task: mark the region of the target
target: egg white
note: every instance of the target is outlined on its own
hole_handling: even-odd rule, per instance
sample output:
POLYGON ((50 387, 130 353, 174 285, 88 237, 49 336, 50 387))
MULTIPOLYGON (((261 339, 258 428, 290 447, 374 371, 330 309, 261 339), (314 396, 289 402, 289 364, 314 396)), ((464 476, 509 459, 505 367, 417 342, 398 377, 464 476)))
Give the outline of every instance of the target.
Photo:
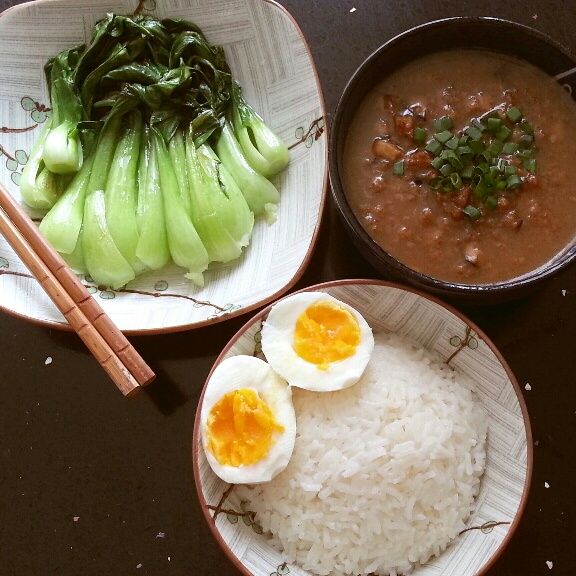
POLYGON ((215 474, 225 481, 232 484, 249 484, 269 481, 286 467, 293 452, 296 433, 296 419, 292 399, 292 392, 286 381, 279 376, 266 362, 255 357, 244 355, 237 355, 223 360, 214 370, 204 390, 200 419, 201 438, 207 460, 215 474), (262 460, 250 465, 233 466, 220 464, 208 448, 207 423, 210 410, 226 393, 243 388, 253 389, 264 400, 278 423, 285 429, 278 436, 268 453, 262 460))
POLYGON ((313 391, 332 391, 346 388, 356 383, 362 375, 367 365, 374 347, 374 339, 372 330, 361 314, 351 306, 325 293, 319 292, 303 292, 287 297, 273 305, 262 327, 262 349, 268 362, 277 373, 291 385, 313 391), (296 320, 310 305, 321 300, 329 300, 347 309, 357 321, 360 329, 360 341, 353 356, 333 362, 325 369, 320 369, 314 364, 298 356, 293 347, 296 320))

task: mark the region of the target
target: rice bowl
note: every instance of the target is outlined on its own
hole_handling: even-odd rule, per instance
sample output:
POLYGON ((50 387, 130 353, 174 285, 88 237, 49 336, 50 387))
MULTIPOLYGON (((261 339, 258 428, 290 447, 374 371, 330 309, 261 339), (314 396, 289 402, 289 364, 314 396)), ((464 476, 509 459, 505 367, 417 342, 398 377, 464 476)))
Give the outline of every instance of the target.
MULTIPOLYGON (((428 371, 430 354, 449 376, 435 375, 450 386, 455 372, 457 379, 470 380, 484 409, 472 409, 465 396, 442 397, 455 391, 442 390, 438 398, 424 398, 426 405, 438 402, 432 419, 425 427, 420 415, 411 423, 379 416, 377 439, 384 429, 388 435, 399 434, 394 443, 379 442, 388 451, 387 462, 378 473, 386 475, 387 496, 401 496, 378 511, 377 495, 366 490, 371 448, 358 442, 348 442, 348 468, 336 464, 344 493, 353 477, 364 478, 362 497, 353 487, 351 500, 342 499, 341 508, 329 521, 317 504, 334 496, 325 480, 335 460, 320 443, 308 442, 300 456, 297 448, 287 469, 276 478, 280 484, 292 465, 299 469, 292 487, 286 482, 286 499, 276 498, 278 507, 298 528, 284 532, 280 543, 281 525, 262 486, 255 491, 217 481, 207 464, 198 439, 198 423, 194 429, 193 460, 196 485, 203 511, 219 544, 244 575, 267 576, 272 573, 304 575, 354 573, 360 560, 364 562, 357 574, 376 569, 382 574, 406 573, 409 567, 401 560, 409 541, 417 544, 410 559, 414 575, 457 574, 461 576, 482 575, 503 550, 515 530, 526 502, 532 467, 531 434, 526 410, 518 384, 494 346, 469 320, 430 297, 388 283, 368 280, 335 282, 306 289, 326 292, 356 308, 371 325, 381 347, 381 338, 400 338, 416 343, 422 356, 411 360, 428 371), (456 484, 460 492, 443 501, 439 491, 433 498, 432 508, 426 508, 426 501, 402 493, 404 489, 418 491, 417 482, 431 481, 434 457, 445 463, 449 453, 454 457, 444 476, 435 469, 436 479, 461 475, 456 484), (440 526, 441 537, 426 540, 426 530, 412 532, 398 544, 404 552, 395 556, 391 547, 381 541, 368 559, 364 546, 384 539, 387 527, 405 526, 403 517, 419 520, 426 516, 433 530, 440 526), (319 512, 333 526, 359 513, 374 525, 369 530, 351 528, 348 554, 338 558, 337 546, 317 526, 319 512), (288 540, 298 533, 297 539, 310 539, 302 548, 310 556, 306 560, 288 540), (406 461, 414 463, 420 458, 422 464, 406 486, 406 461), (303 474, 299 458, 322 462, 303 474), (479 480, 483 464, 483 428, 487 424, 485 475, 479 480), (431 421, 459 420, 457 425, 436 428, 431 421), (312 506, 296 509, 305 493, 312 506), (394 482, 393 473, 404 480, 401 491, 394 482), (451 416, 441 412, 448 406, 457 406, 451 416), (426 558, 439 551, 456 536, 438 557, 426 558), (441 441, 432 442, 437 433, 443 435, 441 441), (359 558, 351 557, 357 549, 359 558)), ((268 310, 263 311, 238 332, 217 361, 236 354, 261 354, 260 331, 268 310)), ((302 409, 309 405, 309 417, 316 413, 315 429, 323 417, 324 403, 306 402, 317 393, 293 390, 298 419, 302 409)), ((411 383, 389 389, 390 398, 407 407, 406 397, 422 395, 411 383)), ((341 412, 349 414, 356 385, 350 389, 328 394, 342 394, 341 412)), ((375 418, 355 416, 359 427, 372 425, 375 418)), ((402 356, 396 349, 392 359, 402 356)), ((420 399, 412 405, 422 407, 420 399)))

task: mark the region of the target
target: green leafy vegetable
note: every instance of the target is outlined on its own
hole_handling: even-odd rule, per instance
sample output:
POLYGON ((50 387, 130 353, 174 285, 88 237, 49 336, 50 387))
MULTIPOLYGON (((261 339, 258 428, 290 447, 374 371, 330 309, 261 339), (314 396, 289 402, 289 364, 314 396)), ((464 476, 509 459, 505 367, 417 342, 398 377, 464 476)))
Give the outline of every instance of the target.
POLYGON ((160 20, 144 15, 128 16, 109 14, 95 25, 89 44, 62 51, 45 65, 53 112, 35 144, 21 178, 21 196, 31 207, 48 211, 40 227, 46 236, 69 263, 90 275, 96 283, 118 288, 149 269, 158 269, 172 261, 188 270, 186 274, 198 287, 204 284, 203 274, 211 262, 229 262, 239 257, 250 241, 256 217, 274 222, 281 194, 270 180, 289 164, 289 148, 245 100, 240 85, 234 80, 223 49, 210 43, 197 25, 178 18, 160 20))

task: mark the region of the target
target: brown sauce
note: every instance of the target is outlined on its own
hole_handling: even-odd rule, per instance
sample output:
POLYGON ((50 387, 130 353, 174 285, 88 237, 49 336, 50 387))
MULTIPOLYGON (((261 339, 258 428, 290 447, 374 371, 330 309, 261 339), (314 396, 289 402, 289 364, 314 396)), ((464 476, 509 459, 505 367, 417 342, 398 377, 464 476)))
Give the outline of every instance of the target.
MULTIPOLYGON (((426 56, 396 71, 373 89, 358 109, 347 136, 343 166, 344 183, 350 205, 369 235, 381 246, 404 264, 432 277, 465 284, 497 282, 520 276, 541 266, 561 251, 576 235, 576 104, 562 87, 537 68, 509 57, 478 50, 458 50, 426 56), (430 164, 436 156, 425 148, 438 132, 432 121, 447 116, 452 122, 451 132, 465 149, 467 129, 475 119, 485 124, 489 116, 499 118, 510 134, 503 142, 521 142, 518 152, 498 153, 481 164, 478 155, 462 153, 463 163, 445 167, 447 176, 430 164), (475 175, 469 180, 459 177, 465 163, 472 164, 475 175), (426 140, 418 144, 414 140, 415 128, 426 130, 426 140), (506 113, 512 109, 521 110, 522 120, 513 122, 506 113), (458 185, 447 192, 437 186, 451 178, 458 185), (532 140, 526 149, 520 138, 528 132, 532 140), (488 178, 483 173, 496 164, 490 173, 488 178), (512 169, 516 178, 507 181, 512 169), (459 173, 450 177, 449 170, 459 173)), ((481 136, 487 147, 496 139, 494 130, 481 136)))

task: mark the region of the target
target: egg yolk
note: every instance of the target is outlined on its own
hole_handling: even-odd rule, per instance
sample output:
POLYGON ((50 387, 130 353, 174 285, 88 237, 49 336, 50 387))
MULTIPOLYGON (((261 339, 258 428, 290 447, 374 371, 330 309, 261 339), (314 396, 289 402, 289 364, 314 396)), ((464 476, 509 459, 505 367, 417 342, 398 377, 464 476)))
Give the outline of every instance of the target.
POLYGON ((312 304, 298 317, 296 322, 293 347, 298 356, 307 361, 317 365, 319 369, 326 370, 330 363, 348 358, 354 354, 361 340, 359 324, 350 311, 334 302, 326 300, 321 300, 312 304))
POLYGON ((245 388, 228 392, 212 407, 207 420, 207 430, 208 448, 220 464, 235 467, 254 464, 263 459, 268 453, 271 447, 275 442, 275 435, 284 431, 265 401, 254 390, 245 388))

